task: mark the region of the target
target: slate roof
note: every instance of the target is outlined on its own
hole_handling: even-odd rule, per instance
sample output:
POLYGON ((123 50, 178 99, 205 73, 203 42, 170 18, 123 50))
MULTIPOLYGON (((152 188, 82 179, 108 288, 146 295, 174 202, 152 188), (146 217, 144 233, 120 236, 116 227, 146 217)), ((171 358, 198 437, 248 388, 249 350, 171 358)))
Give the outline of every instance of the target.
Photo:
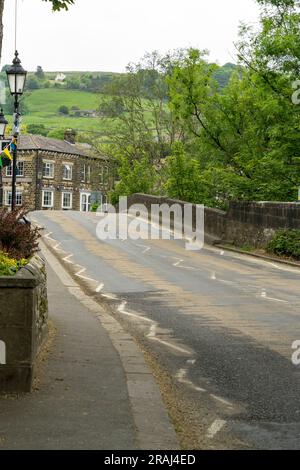
POLYGON ((20 151, 31 150, 36 150, 47 151, 72 155, 83 156, 88 156, 88 152, 82 148, 77 147, 77 146, 66 141, 35 135, 28 134, 20 136, 19 141, 19 145, 18 147, 20 151))

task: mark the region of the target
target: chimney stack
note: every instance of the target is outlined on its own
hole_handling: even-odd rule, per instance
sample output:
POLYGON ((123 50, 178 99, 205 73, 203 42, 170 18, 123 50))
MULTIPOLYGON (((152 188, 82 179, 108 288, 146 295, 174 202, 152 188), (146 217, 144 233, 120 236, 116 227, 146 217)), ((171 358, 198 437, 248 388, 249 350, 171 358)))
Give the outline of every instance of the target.
POLYGON ((76 136, 77 134, 75 130, 71 129, 67 129, 65 132, 65 135, 64 140, 69 143, 71 144, 75 144, 76 142, 76 136))

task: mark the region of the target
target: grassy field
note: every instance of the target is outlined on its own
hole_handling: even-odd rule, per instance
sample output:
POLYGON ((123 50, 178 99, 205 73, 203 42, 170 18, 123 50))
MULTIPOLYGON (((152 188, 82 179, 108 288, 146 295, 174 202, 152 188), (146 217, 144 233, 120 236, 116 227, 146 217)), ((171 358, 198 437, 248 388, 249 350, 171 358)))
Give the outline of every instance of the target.
POLYGON ((73 105, 83 110, 94 110, 98 109, 101 99, 101 95, 95 93, 91 93, 83 91, 68 90, 62 89, 51 88, 47 89, 41 89, 29 92, 25 95, 25 102, 28 112, 23 118, 23 124, 42 124, 51 131, 54 128, 73 128, 79 131, 83 131, 108 132, 114 129, 115 124, 113 120, 105 118, 74 117, 68 116, 63 116, 59 115, 58 110, 60 106, 64 105, 71 109, 73 105))

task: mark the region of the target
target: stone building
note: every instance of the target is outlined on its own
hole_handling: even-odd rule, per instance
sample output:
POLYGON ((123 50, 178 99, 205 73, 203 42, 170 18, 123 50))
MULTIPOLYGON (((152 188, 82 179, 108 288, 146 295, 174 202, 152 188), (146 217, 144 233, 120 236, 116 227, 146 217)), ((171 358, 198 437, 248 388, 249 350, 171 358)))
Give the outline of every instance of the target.
MULTIPOLYGON (((18 206, 24 205, 28 210, 75 210, 88 212, 94 202, 106 204, 108 192, 111 188, 112 175, 110 175, 108 159, 92 153, 90 145, 74 144, 73 135, 69 134, 64 141, 35 135, 24 135, 20 137, 18 152, 18 169, 16 202, 18 206)), ((3 203, 8 207, 11 203, 11 188, 12 180, 11 175, 12 171, 11 167, 5 167, 3 171, 3 203)))

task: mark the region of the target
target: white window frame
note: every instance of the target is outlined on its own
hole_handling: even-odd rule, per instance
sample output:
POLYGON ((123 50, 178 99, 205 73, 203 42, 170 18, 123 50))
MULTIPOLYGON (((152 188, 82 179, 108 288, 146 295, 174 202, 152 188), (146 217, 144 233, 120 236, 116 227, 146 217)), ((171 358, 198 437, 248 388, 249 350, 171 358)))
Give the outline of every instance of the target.
POLYGON ((66 181, 72 181, 73 177, 73 164, 69 163, 63 163, 63 180, 66 181))
POLYGON ((54 162, 44 161, 43 162, 43 178, 48 179, 54 179, 54 162), (45 174, 47 173, 47 170, 49 170, 49 174, 45 174), (51 172, 50 170, 51 168, 51 172))
POLYGON ((81 182, 83 183, 87 183, 89 184, 91 180, 91 166, 87 164, 83 164, 83 166, 81 176, 81 182))
POLYGON ((80 212, 89 212, 91 207, 91 199, 92 193, 90 192, 84 192, 84 191, 80 193, 80 212), (88 210, 83 211, 83 200, 82 202, 83 196, 86 196, 86 204, 85 202, 86 209, 90 209, 88 210), (89 200, 90 197, 90 202, 88 202, 89 200))
POLYGON ((67 210, 71 210, 73 207, 73 193, 69 191, 63 191, 62 194, 62 198, 61 205, 62 209, 67 210), (64 206, 64 197, 66 194, 70 196, 70 205, 68 206, 64 206))
MULTIPOLYGON (((6 190, 5 193, 5 205, 7 206, 11 206, 12 202, 12 190, 6 190)), ((16 193, 16 206, 22 206, 23 204, 23 191, 19 190, 17 190, 16 193), (18 203, 18 197, 21 197, 21 199, 18 203)))
MULTIPOLYGON (((18 169, 17 176, 18 177, 24 177, 24 161, 18 161, 17 164, 18 169), (20 171, 19 167, 21 163, 22 165, 22 172, 20 175, 20 171)), ((12 177, 12 166, 11 164, 6 167, 6 174, 5 172, 6 177, 12 177)))
POLYGON ((54 206, 54 191, 45 189, 46 190, 42 190, 42 207, 45 208, 53 208, 54 206), (47 204, 45 204, 45 193, 50 193, 51 195, 51 201, 49 205, 47 204))

